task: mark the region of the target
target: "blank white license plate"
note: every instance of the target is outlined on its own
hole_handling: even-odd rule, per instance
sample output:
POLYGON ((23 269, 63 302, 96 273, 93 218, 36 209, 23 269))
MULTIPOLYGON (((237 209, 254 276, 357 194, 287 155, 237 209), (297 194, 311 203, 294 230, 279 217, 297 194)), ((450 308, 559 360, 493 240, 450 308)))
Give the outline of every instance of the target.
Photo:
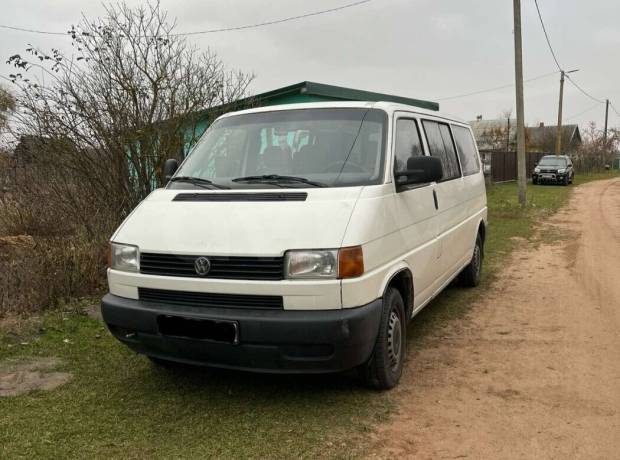
POLYGON ((547 179, 553 179, 554 177, 554 175, 552 174, 542 174, 542 178, 547 179))

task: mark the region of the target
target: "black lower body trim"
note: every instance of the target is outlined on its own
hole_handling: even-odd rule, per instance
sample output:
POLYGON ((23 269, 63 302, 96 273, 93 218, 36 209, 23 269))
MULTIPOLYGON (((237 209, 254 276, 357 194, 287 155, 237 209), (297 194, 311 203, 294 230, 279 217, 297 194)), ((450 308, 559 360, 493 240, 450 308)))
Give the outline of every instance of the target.
POLYGON ((108 293, 102 300, 102 313, 104 320, 115 337, 138 353, 168 360, 192 364, 275 373, 325 373, 350 369, 364 363, 370 356, 377 337, 383 300, 379 299, 358 308, 308 311, 208 308, 174 305, 123 298, 108 293), (238 329, 238 340, 236 344, 210 340, 201 340, 194 338, 162 335, 158 325, 158 318, 163 316, 185 318, 235 324, 238 329))

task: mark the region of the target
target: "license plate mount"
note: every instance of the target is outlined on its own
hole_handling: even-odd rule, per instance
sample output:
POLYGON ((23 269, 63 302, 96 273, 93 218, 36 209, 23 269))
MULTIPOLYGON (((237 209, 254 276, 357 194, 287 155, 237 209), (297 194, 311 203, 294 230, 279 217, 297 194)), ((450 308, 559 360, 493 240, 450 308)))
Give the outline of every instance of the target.
POLYGON ((211 342, 226 343, 236 345, 239 343, 239 327, 237 321, 201 318, 196 318, 171 315, 158 315, 157 320, 158 330, 161 335, 171 337, 206 341, 211 342))

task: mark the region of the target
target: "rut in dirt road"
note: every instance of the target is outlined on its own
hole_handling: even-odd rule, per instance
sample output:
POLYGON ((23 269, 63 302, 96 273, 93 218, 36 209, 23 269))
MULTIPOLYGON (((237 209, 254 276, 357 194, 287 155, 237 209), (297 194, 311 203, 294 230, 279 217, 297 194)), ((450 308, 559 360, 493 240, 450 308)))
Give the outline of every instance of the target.
POLYGON ((553 244, 531 245, 513 255, 492 287, 470 311, 468 317, 437 338, 426 341, 423 348, 410 351, 409 362, 399 388, 395 393, 399 406, 398 414, 387 424, 378 428, 370 456, 422 458, 562 458, 605 459, 620 458, 620 179, 590 183, 577 188, 568 206, 550 220, 551 231, 560 231, 568 236, 553 244))

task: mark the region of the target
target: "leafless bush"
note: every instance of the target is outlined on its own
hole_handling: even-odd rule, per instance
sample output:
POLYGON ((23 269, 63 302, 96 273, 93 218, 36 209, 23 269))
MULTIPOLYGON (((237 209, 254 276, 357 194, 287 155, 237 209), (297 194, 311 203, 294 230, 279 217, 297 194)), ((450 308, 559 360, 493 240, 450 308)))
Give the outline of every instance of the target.
POLYGON ((598 129, 595 123, 591 122, 582 134, 583 142, 581 146, 574 156, 574 162, 576 170, 580 172, 589 172, 603 169, 612 164, 613 158, 620 142, 620 133, 615 130, 610 130, 606 139, 602 130, 598 129))
POLYGON ((22 235, 10 237, 0 237, 0 312, 0 316, 10 312, 22 312, 37 311, 53 305, 64 299, 94 294, 102 290, 105 270, 104 255, 104 247, 94 246, 91 240, 83 237, 75 237, 69 240, 65 238, 38 238, 22 235))
POLYGON ((162 167, 166 158, 178 156, 201 133, 208 118, 216 116, 225 108, 229 110, 244 96, 253 77, 238 71, 228 70, 213 51, 200 52, 174 31, 175 25, 157 3, 135 8, 121 3, 107 6, 105 16, 94 20, 84 18, 80 24, 70 28, 66 36, 73 46, 73 54, 65 55, 59 49, 42 50, 30 45, 23 54, 13 54, 8 60, 16 69, 10 76, 17 88, 15 92, 16 107, 10 124, 12 137, 17 144, 10 183, 0 195, 0 232, 13 235, 31 235, 36 245, 14 252, 11 260, 5 258, 0 283, 4 297, 1 304, 29 305, 49 303, 57 296, 71 296, 102 283, 103 266, 100 251, 116 226, 141 200, 162 183, 162 167), (36 271, 37 264, 47 264, 47 271, 36 271), (45 74, 45 81, 31 76, 45 74))
POLYGON ((8 59, 18 69, 11 77, 21 90, 17 95, 18 110, 16 116, 17 138, 27 135, 45 139, 46 145, 44 155, 50 168, 55 170, 55 188, 59 192, 65 184, 69 189, 56 194, 62 212, 77 222, 113 218, 116 224, 142 199, 162 183, 161 170, 166 157, 179 156, 185 144, 194 142, 209 109, 233 103, 243 96, 252 77, 237 71, 228 71, 213 51, 200 53, 174 32, 174 23, 170 23, 158 4, 133 9, 122 3, 106 6, 106 17, 94 20, 84 19, 79 26, 72 26, 68 33, 77 56, 67 56, 56 49, 47 52, 28 46, 29 60, 17 53, 8 59), (85 200, 95 205, 101 214, 83 217, 80 204, 85 200), (28 71, 36 67, 46 73, 46 84, 27 78, 28 71), (79 196, 74 193, 76 181, 80 181, 87 193, 79 196), (66 185, 63 178, 71 178, 66 185))

